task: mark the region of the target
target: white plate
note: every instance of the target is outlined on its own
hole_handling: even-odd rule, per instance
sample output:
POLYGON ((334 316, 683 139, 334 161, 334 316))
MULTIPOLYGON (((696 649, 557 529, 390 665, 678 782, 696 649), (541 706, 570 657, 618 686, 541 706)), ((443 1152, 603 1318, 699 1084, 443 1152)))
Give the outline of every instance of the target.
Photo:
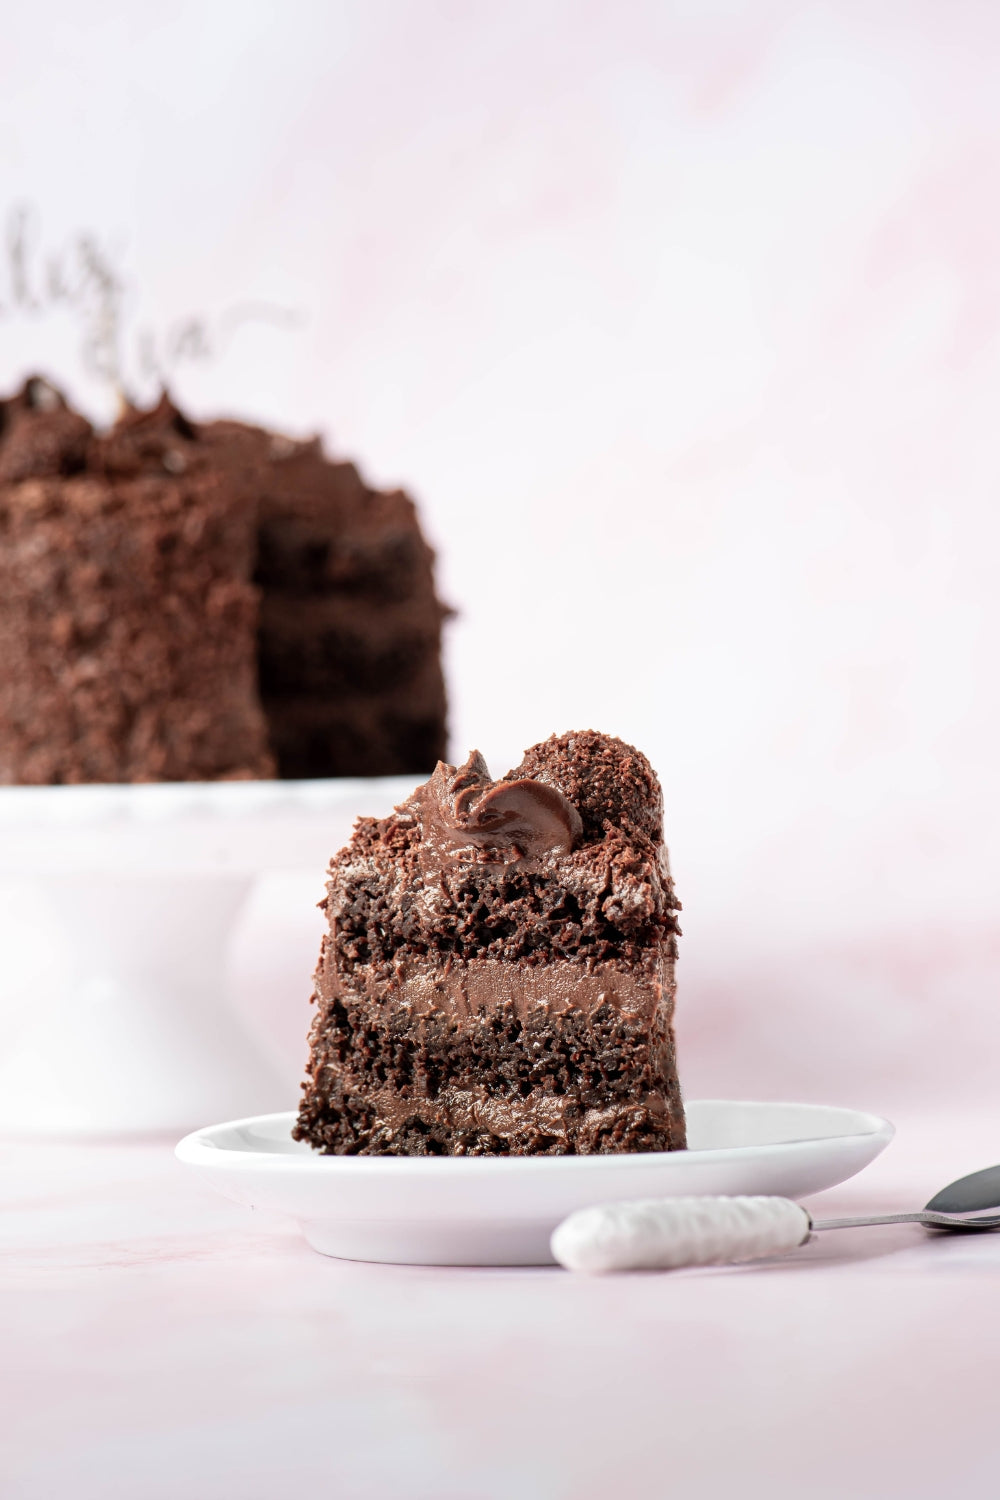
POLYGON ((324 1156, 291 1139, 293 1112, 266 1115, 198 1130, 178 1143, 177 1156, 225 1196, 248 1206, 290 1215, 298 1221, 310 1246, 324 1254, 347 1259, 394 1263, 456 1265, 550 1265, 549 1236, 570 1211, 598 1202, 662 1196, 721 1194, 773 1194, 799 1198, 843 1182, 871 1162, 891 1140, 895 1128, 881 1117, 846 1108, 790 1103, 695 1101, 686 1103, 689 1149, 684 1152, 554 1157, 450 1157, 324 1156))

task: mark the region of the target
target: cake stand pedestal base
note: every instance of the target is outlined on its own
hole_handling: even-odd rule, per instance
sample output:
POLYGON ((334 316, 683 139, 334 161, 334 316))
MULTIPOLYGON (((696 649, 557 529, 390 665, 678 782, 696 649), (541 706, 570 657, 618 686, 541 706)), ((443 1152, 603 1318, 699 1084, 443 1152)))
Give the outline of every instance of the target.
POLYGON ((0 1063, 0 1132, 35 1136, 136 1135, 183 1131, 211 1119, 242 1116, 288 1104, 288 1096, 225 1001, 225 964, 233 925, 252 884, 252 876, 232 874, 155 876, 90 873, 84 876, 42 876, 40 883, 58 927, 63 952, 58 978, 49 979, 50 992, 33 995, 29 1014, 0 1063))
POLYGON ((287 1109, 295 1100, 295 1082, 284 1082, 256 1047, 237 1010, 226 1005, 226 975, 236 919, 250 889, 261 874, 306 873, 315 881, 313 901, 320 899, 328 859, 346 840, 359 814, 382 816, 412 792, 414 777, 364 780, 0 787, 0 887, 6 883, 26 912, 40 894, 49 916, 38 915, 39 933, 11 933, 11 902, 0 900, 12 952, 0 929, 0 991, 8 991, 0 1020, 0 1133, 55 1137, 180 1134, 209 1122, 287 1109))

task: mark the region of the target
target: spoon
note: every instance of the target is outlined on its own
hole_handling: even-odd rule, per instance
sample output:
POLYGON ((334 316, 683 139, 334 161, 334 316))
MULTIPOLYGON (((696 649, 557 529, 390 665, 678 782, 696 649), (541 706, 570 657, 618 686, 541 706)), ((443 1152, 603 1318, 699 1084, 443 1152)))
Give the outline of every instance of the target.
POLYGON ((900 1214, 815 1220, 799 1205, 783 1197, 695 1197, 613 1203, 580 1210, 566 1218, 551 1236, 553 1258, 568 1269, 595 1272, 735 1263, 785 1252, 806 1243, 816 1231, 916 1222, 932 1230, 964 1233, 1000 1229, 1000 1168, 999 1164, 965 1176, 936 1193, 923 1210, 900 1214))

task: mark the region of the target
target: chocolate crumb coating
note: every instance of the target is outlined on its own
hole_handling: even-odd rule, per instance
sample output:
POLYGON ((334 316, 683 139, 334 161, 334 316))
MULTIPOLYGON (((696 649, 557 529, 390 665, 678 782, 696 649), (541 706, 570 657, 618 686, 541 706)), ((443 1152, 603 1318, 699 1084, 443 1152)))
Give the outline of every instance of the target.
POLYGON ((17 482, 25 479, 67 475, 79 472, 85 467, 92 430, 88 421, 70 409, 61 393, 42 376, 32 376, 14 397, 0 402, 0 484, 17 482))
POLYGON ((673 1034, 677 909, 662 833, 662 796, 647 758, 618 740, 591 731, 552 739, 528 751, 521 766, 496 783, 475 751, 461 768, 439 764, 431 779, 386 819, 360 819, 350 843, 331 862, 324 906, 329 922, 316 975, 308 1073, 295 1135, 332 1154, 565 1154, 679 1149, 685 1140, 673 1034))
POLYGON ((59 783, 229 779, 268 776, 273 768, 256 693, 254 645, 258 599, 250 580, 254 531, 245 510, 212 475, 195 479, 143 478, 111 481, 85 473, 68 478, 35 478, 0 487, 0 783, 59 783))
POLYGON ((613 826, 635 828, 656 841, 662 838, 662 796, 659 782, 646 757, 621 740, 590 730, 553 737, 527 751, 520 766, 508 774, 508 780, 527 776, 560 789, 579 810, 587 839, 600 838, 608 821, 613 826))

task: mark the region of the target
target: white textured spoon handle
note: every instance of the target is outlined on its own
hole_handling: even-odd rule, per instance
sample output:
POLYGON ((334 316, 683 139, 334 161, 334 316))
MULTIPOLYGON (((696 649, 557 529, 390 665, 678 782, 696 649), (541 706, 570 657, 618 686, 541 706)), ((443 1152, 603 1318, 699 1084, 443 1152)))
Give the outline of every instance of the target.
POLYGON ((695 1197, 635 1201, 601 1205, 574 1212, 557 1227, 550 1240, 553 1257, 567 1269, 597 1273, 621 1270, 664 1268, 732 1263, 790 1251, 806 1241, 812 1224, 806 1211, 787 1198, 767 1196, 695 1197))

